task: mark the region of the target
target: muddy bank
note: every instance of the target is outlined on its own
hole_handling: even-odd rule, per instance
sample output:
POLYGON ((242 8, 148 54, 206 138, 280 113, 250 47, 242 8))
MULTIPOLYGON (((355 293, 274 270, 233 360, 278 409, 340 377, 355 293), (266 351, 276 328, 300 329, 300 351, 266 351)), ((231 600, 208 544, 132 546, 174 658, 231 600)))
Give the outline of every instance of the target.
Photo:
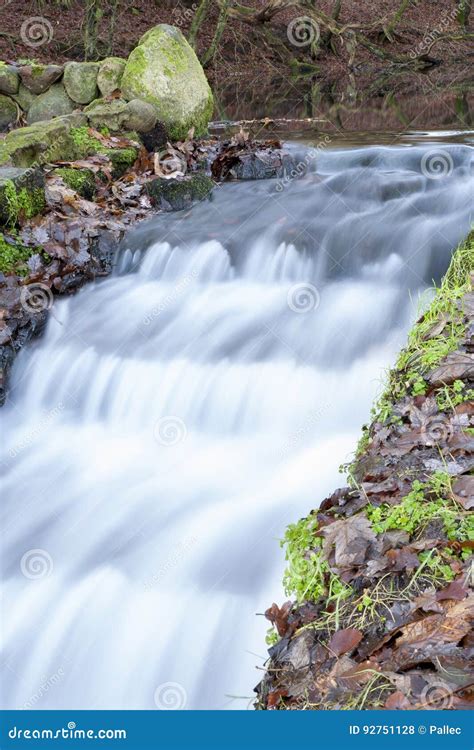
POLYGON ((456 252, 442 284, 430 306, 411 331, 409 341, 389 377, 388 387, 374 409, 371 425, 365 428, 353 463, 344 468, 350 483, 322 502, 319 508, 287 529, 284 541, 287 563, 284 582, 289 601, 280 607, 274 603, 265 613, 272 626, 268 636, 270 647, 266 675, 256 689, 258 709, 464 709, 473 707, 473 659, 474 583, 472 575, 474 536, 474 234, 456 252))

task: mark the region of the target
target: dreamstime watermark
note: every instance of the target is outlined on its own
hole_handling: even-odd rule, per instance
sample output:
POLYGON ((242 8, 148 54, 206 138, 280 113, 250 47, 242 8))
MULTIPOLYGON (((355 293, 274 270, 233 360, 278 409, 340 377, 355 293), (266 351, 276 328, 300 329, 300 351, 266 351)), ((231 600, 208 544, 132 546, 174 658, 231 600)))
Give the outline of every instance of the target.
POLYGON ((156 174, 166 179, 171 179, 176 177, 185 175, 187 171, 187 164, 185 156, 170 146, 155 153, 154 159, 155 171, 156 174))
POLYGON ((187 438, 187 429, 185 423, 179 417, 170 415, 158 419, 154 427, 154 439, 161 445, 167 447, 173 447, 187 438))
POLYGON ((428 52, 434 43, 450 25, 450 24, 456 20, 458 13, 458 8, 456 7, 442 18, 438 26, 434 29, 424 34, 423 38, 415 48, 410 51, 409 56, 414 59, 428 52))
POLYGON ((155 306, 145 317, 142 322, 142 325, 148 327, 156 319, 169 308, 172 304, 176 302, 185 291, 193 280, 198 276, 198 269, 194 269, 184 277, 173 287, 172 291, 168 293, 160 304, 155 306))
POLYGON ((320 301, 320 294, 317 288, 312 284, 308 282, 294 284, 288 291, 287 296, 287 302, 289 309, 296 313, 303 314, 314 311, 319 307, 320 301))
POLYGON ((413 405, 409 410, 410 414, 410 419, 413 424, 419 427, 421 435, 421 441, 428 447, 435 447, 436 445, 443 444, 449 441, 453 434, 453 427, 450 418, 443 413, 427 414, 413 405))
POLYGON ((29 550, 21 557, 20 567, 21 571, 25 578, 32 580, 36 580, 48 577, 50 576, 53 570, 53 560, 50 554, 46 550, 39 548, 29 550))
POLYGON ((180 683, 172 682, 167 682, 159 685, 154 692, 154 703, 159 710, 181 710, 185 708, 187 701, 187 693, 185 689, 180 683))
POLYGON ((33 443, 49 425, 65 408, 64 402, 60 401, 54 408, 45 413, 43 417, 36 427, 28 432, 21 440, 9 449, 8 454, 11 459, 18 457, 21 453, 33 443))
POLYGON ((331 135, 327 134, 316 144, 310 144, 303 159, 298 162, 289 170, 285 173, 284 177, 279 180, 276 185, 276 191, 281 192, 295 179, 300 178, 307 174, 309 166, 315 161, 319 153, 329 146, 332 140, 331 135))
POLYGON ((454 169, 454 163, 452 157, 447 151, 435 149, 427 152, 423 155, 421 162, 421 170, 423 175, 429 179, 437 180, 451 175, 454 169))
POLYGON ((446 684, 441 681, 434 681, 425 687, 420 694, 421 702, 421 706, 430 706, 437 710, 450 710, 453 706, 453 693, 446 684))
POLYGON ((192 536, 179 542, 157 571, 144 582, 145 589, 148 590, 152 589, 155 585, 163 580, 168 574, 172 570, 179 564, 187 553, 197 542, 197 537, 192 536))
POLYGON ((20 29, 20 36, 24 44, 32 48, 37 48, 50 42, 53 37, 53 28, 51 22, 46 18, 39 16, 34 16, 26 19, 23 22, 20 29))
POLYGON ((31 283, 22 287, 20 295, 20 299, 21 305, 24 311, 29 314, 39 314, 47 310, 51 309, 54 300, 52 291, 46 284, 40 283, 31 283))
POLYGON ((23 709, 33 709, 50 690, 60 684, 65 675, 65 672, 62 666, 48 678, 44 677, 42 682, 38 689, 23 705, 23 709))
POLYGON ((302 48, 317 43, 320 37, 320 27, 314 19, 308 16, 301 16, 292 20, 287 27, 287 37, 289 41, 293 46, 302 48))
POLYGON ((320 420, 323 414, 328 408, 330 404, 324 404, 323 406, 310 411, 299 427, 292 433, 288 437, 284 444, 281 446, 280 451, 281 456, 285 456, 289 452, 297 447, 308 435, 320 420))
POLYGON ((178 5, 173 9, 172 13, 173 21, 173 25, 179 27, 184 26, 193 19, 195 13, 198 8, 198 3, 193 3, 189 8, 181 6, 178 2, 178 5))

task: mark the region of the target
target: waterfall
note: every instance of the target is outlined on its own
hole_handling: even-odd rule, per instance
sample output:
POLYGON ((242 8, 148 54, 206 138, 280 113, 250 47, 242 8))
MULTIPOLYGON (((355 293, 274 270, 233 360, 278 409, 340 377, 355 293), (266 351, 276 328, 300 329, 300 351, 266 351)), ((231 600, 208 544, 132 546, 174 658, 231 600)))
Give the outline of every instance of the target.
POLYGON ((266 619, 259 615, 274 601, 282 602, 283 553, 278 543, 286 526, 308 512, 342 481, 337 467, 350 457, 383 377, 383 369, 393 362, 416 312, 418 295, 446 270, 453 249, 469 229, 473 198, 472 150, 468 145, 428 144, 416 146, 329 148, 315 155, 299 143, 288 146, 306 167, 298 178, 222 185, 215 189, 212 200, 175 215, 157 215, 131 232, 118 252, 114 274, 55 304, 44 336, 21 352, 13 368, 11 397, 2 412, 2 681, 2 708, 80 709, 247 708, 265 658, 266 619))

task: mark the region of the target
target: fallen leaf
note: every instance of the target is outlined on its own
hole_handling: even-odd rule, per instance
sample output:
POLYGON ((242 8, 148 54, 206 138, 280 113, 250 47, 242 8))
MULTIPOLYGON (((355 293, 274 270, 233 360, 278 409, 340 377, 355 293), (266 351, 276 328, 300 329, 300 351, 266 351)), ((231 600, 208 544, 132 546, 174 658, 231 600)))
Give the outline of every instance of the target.
POLYGON ((359 630, 352 628, 347 628, 338 631, 333 635, 329 643, 328 648, 337 656, 339 656, 355 649, 362 639, 362 634, 359 630))

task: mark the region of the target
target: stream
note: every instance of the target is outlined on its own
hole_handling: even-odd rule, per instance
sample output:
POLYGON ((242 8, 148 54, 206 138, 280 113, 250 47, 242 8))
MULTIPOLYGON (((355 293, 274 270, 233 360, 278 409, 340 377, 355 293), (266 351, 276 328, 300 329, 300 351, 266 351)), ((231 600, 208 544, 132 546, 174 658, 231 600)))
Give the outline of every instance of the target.
POLYGON ((333 142, 317 151, 296 140, 287 145, 303 168, 298 178, 226 184, 214 189, 213 199, 182 213, 157 215, 130 232, 119 251, 113 275, 55 303, 44 336, 21 352, 13 369, 11 398, 2 412, 2 546, 1 700, 3 708, 82 709, 247 709, 266 657, 265 636, 269 624, 261 614, 273 602, 286 601, 281 583, 285 558, 279 544, 287 524, 298 520, 344 481, 337 468, 351 456, 375 396, 382 389, 384 368, 393 363, 419 308, 419 296, 446 271, 453 249, 470 229, 473 191, 473 150, 468 138, 447 133, 445 137, 427 134, 393 146, 333 142))

